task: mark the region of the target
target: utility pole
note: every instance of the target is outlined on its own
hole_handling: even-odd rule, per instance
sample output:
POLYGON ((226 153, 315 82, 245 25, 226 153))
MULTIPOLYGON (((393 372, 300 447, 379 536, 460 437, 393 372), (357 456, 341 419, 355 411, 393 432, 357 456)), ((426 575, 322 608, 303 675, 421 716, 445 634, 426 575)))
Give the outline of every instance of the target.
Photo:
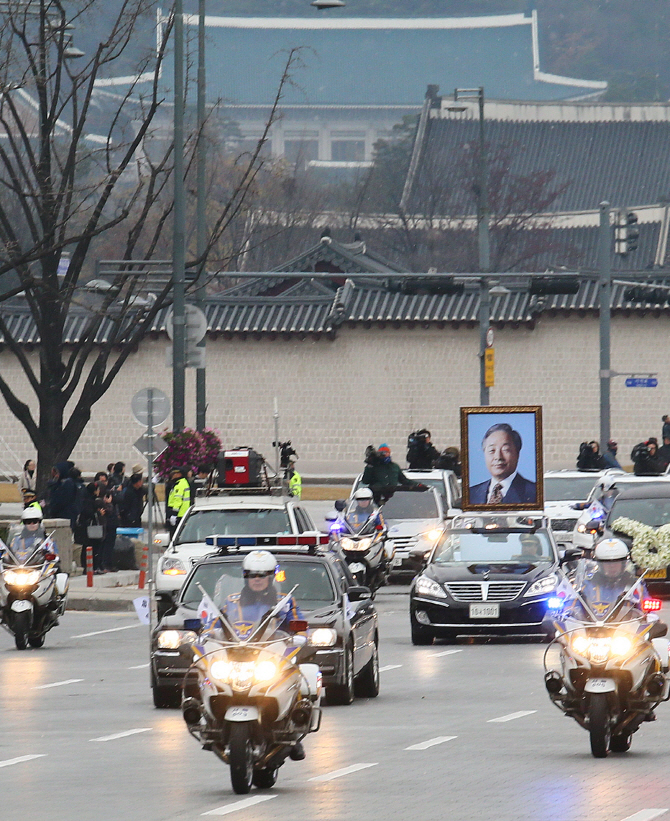
MULTIPOLYGON (((199 0, 198 13, 198 58, 197 81, 197 175, 196 183, 197 195, 196 217, 197 221, 197 257, 202 259, 206 248, 206 142, 204 134, 206 111, 205 43, 205 0, 199 0)), ((196 368, 196 429, 202 431, 206 425, 206 368, 196 368)), ((205 313, 205 289, 206 263, 203 259, 198 268, 199 286, 197 290, 197 306, 205 313)), ((206 334, 197 347, 206 348, 206 334)))
POLYGON ((610 422, 611 355, 610 331, 611 309, 611 246, 610 203, 605 201, 600 203, 599 238, 599 252, 598 256, 599 270, 599 308, 600 342, 600 444, 603 450, 611 437, 610 422))
POLYGON ((174 126, 173 130, 174 148, 174 216, 173 241, 173 430, 182 430, 185 425, 185 219, 184 184, 184 73, 183 0, 175 0, 174 42, 174 126))

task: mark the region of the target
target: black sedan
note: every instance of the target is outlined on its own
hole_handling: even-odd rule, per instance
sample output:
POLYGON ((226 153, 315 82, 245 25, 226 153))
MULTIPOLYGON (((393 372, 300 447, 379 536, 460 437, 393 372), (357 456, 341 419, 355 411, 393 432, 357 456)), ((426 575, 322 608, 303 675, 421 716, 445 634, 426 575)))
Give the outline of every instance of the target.
MULTIPOLYGON (((284 551, 270 548, 279 562, 274 582, 280 592, 286 592, 298 585, 293 596, 309 625, 308 644, 299 660, 317 663, 321 671, 328 701, 334 704, 350 704, 355 696, 374 697, 379 693, 378 617, 368 588, 356 586, 345 562, 331 553, 284 551)), ((229 594, 240 592, 242 584, 242 564, 244 553, 223 553, 205 557, 190 572, 171 611, 164 616, 153 633, 151 651, 151 681, 155 706, 163 708, 179 706, 182 684, 193 657, 191 645, 196 639, 201 627, 198 611, 203 588, 220 608, 229 594)))
POLYGON ((433 550, 425 568, 413 581, 410 596, 411 641, 416 645, 431 644, 434 638, 454 639, 459 635, 545 635, 542 623, 548 610, 548 600, 555 596, 560 580, 558 553, 551 532, 537 523, 523 526, 493 517, 478 516, 474 526, 453 528, 443 536, 433 550))
MULTIPOLYGON (((627 518, 654 528, 670 524, 670 482, 660 481, 656 483, 643 483, 622 492, 617 496, 609 512, 604 527, 604 537, 614 537, 623 539, 630 547, 633 541, 629 535, 616 530, 612 524, 619 518, 627 518)), ((651 594, 670 596, 670 566, 648 571, 644 580, 651 594)))

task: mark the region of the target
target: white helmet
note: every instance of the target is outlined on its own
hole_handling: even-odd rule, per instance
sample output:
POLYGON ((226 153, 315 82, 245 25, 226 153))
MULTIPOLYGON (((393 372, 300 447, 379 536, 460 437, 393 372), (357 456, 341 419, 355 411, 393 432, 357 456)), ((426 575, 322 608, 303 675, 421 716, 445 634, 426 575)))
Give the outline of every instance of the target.
POLYGON ((275 558, 269 551, 261 550, 254 550, 247 554, 243 561, 243 570, 245 578, 248 574, 262 575, 274 575, 277 563, 275 558))
POLYGON ((373 500, 373 493, 368 487, 363 487, 356 490, 353 496, 354 499, 359 501, 362 500, 373 500))
POLYGON ((37 507, 31 506, 23 510, 21 518, 24 523, 33 522, 41 522, 43 518, 41 511, 37 507))
POLYGON ((594 559, 598 561, 624 561, 628 559, 629 555, 629 548, 623 540, 616 538, 609 538, 601 541, 596 545, 594 552, 594 559))

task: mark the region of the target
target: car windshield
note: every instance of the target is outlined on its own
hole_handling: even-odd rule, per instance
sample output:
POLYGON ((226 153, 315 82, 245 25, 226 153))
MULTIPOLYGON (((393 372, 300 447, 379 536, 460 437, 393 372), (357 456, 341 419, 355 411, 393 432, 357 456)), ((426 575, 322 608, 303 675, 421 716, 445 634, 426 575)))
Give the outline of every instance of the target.
POLYGON ((270 508, 266 509, 230 509, 220 510, 203 508, 192 510, 176 540, 176 544, 205 542, 206 537, 214 535, 268 535, 292 533, 289 517, 285 509, 270 508))
MULTIPOLYGON (((295 585, 299 585, 293 594, 299 607, 304 611, 313 610, 336 602, 336 593, 327 568, 323 562, 304 559, 279 562, 275 578, 275 585, 280 596, 291 590, 295 585)), ((241 563, 241 558, 223 562, 200 564, 184 588, 181 600, 185 606, 196 609, 203 597, 199 585, 212 597, 219 608, 223 607, 228 596, 241 591, 243 584, 241 563)))
POLYGON ((413 519, 432 519, 439 518, 439 513, 434 494, 430 492, 398 491, 383 505, 383 512, 386 519, 398 520, 413 519))
POLYGON ((591 476, 587 477, 544 477, 544 489, 545 501, 559 502, 560 501, 582 501, 588 498, 593 488, 596 481, 597 476, 591 476))
POLYGON ((541 532, 531 533, 473 533, 469 531, 456 532, 449 531, 437 549, 432 561, 437 565, 483 563, 488 564, 531 563, 554 562, 554 556, 551 544, 546 534, 541 532))
POLYGON ((626 499, 617 498, 612 507, 608 519, 608 523, 613 523, 617 518, 625 517, 649 526, 656 527, 670 523, 670 498, 626 499))

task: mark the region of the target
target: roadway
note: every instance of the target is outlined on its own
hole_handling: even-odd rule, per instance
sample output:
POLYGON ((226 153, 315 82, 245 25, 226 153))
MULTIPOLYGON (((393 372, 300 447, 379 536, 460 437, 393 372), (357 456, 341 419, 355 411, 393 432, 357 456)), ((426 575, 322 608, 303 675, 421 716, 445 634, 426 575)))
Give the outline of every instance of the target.
POLYGON ((591 758, 587 734, 550 704, 542 683, 542 644, 498 641, 415 647, 410 644, 406 596, 396 589, 383 591, 377 599, 380 614, 382 685, 380 697, 344 707, 325 707, 321 731, 306 740, 307 760, 285 764, 273 791, 253 791, 249 797, 232 794, 227 768, 188 735, 179 711, 152 708, 147 665, 148 631, 129 613, 68 612, 40 650, 16 651, 8 633, 0 634, 0 778, 3 783, 0 817, 68 821, 140 819, 147 821, 191 821, 227 815, 240 821, 291 821, 316 818, 332 821, 401 821, 448 818, 455 821, 643 821, 670 816, 669 746, 670 706, 661 705, 656 723, 646 725, 634 736, 631 753, 598 760, 591 758))

